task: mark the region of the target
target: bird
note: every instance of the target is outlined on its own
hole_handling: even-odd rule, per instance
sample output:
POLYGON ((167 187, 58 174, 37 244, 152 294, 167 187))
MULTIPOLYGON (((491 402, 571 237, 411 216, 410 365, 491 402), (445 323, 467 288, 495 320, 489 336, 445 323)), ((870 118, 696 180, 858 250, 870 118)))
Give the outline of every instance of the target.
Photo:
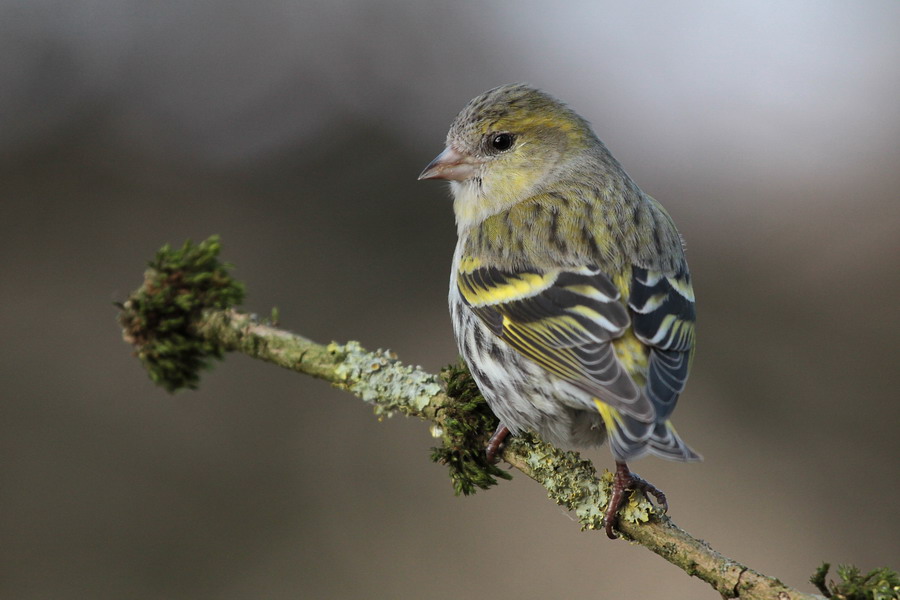
POLYGON ((493 88, 472 99, 451 123, 444 150, 421 172, 418 179, 449 181, 458 236, 451 269, 449 307, 458 349, 486 401, 500 422, 485 449, 488 461, 494 462, 507 436, 531 430, 552 444, 564 447, 592 447, 608 442, 616 465, 610 501, 604 513, 604 529, 615 540, 619 509, 632 489, 652 495, 665 512, 669 505, 663 492, 630 470, 627 462, 647 454, 678 461, 702 460, 678 435, 670 418, 687 380, 695 345, 695 300, 682 237, 664 207, 634 183, 584 118, 552 95, 522 82, 493 88))

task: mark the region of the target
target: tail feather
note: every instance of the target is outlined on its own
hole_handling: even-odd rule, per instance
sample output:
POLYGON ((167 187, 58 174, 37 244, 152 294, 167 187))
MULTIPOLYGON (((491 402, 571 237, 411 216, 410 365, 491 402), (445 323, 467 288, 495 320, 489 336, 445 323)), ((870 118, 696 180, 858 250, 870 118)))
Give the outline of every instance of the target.
POLYGON ((702 456, 695 452, 680 438, 670 420, 667 420, 657 424, 647 443, 650 452, 661 457, 673 460, 686 461, 698 461, 702 460, 702 456))
POLYGON ((598 399, 594 399, 595 405, 604 422, 608 440, 613 454, 617 460, 628 461, 639 457, 649 452, 658 456, 672 460, 685 461, 698 461, 703 459, 680 438, 670 420, 656 423, 647 423, 624 413, 598 399))
POLYGON ((613 454, 617 460, 626 461, 644 455, 648 450, 648 443, 654 431, 654 425, 634 418, 595 398, 594 403, 604 422, 608 440, 613 454))

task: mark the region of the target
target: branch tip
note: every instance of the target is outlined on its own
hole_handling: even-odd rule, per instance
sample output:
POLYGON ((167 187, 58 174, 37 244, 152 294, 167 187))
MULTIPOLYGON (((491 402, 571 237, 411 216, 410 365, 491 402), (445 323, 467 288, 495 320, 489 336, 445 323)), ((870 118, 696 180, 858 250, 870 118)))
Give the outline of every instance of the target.
POLYGON ((179 249, 173 249, 168 244, 162 247, 148 266, 142 286, 133 292, 125 302, 115 304, 120 308, 118 320, 123 329, 123 338, 134 347, 135 354, 141 361, 152 380, 170 392, 185 388, 195 389, 199 383, 200 370, 212 368, 213 359, 221 359, 227 349, 221 344, 198 335, 194 327, 204 311, 212 309, 227 309, 242 302, 244 295, 244 285, 230 277, 231 265, 218 261, 218 255, 221 247, 218 236, 213 236, 196 245, 188 241, 179 249))

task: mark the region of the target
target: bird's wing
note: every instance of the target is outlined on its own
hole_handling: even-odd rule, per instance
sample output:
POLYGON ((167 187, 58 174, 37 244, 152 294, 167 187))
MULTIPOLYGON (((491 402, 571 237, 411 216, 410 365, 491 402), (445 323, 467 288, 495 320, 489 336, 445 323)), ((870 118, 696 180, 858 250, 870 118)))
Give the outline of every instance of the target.
POLYGON ((632 315, 634 332, 637 338, 650 347, 650 356, 646 387, 660 419, 665 419, 671 414, 678 396, 684 390, 695 339, 694 329, 695 317, 694 296, 689 275, 683 268, 673 275, 667 276, 660 272, 634 267, 628 305, 632 315))
POLYGON ((587 392, 585 408, 604 410, 593 398, 631 418, 631 426, 638 428, 629 435, 636 442, 648 438, 656 415, 653 407, 618 359, 612 341, 622 336, 632 322, 618 289, 596 265, 577 268, 534 268, 504 269, 483 265, 477 258, 463 257, 456 274, 458 290, 463 300, 494 333, 517 351, 556 376, 587 392))
POLYGON ((649 443, 656 453, 683 460, 700 459, 678 436, 668 419, 686 383, 695 341, 694 327, 695 319, 694 296, 686 263, 681 266, 674 274, 668 275, 658 271, 633 266, 628 306, 632 316, 634 334, 649 350, 645 392, 657 412, 657 425, 649 443))

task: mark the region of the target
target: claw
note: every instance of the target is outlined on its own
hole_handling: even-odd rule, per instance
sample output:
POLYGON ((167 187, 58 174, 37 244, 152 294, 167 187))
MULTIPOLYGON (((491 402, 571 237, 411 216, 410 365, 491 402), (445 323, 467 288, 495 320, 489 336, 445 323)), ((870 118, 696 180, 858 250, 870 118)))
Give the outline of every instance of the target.
POLYGON ((631 472, 625 462, 616 461, 617 468, 614 478, 612 494, 604 518, 605 530, 609 539, 617 539, 617 535, 614 530, 618 524, 618 511, 624 503, 626 490, 639 490, 645 494, 652 495, 665 513, 669 509, 665 494, 660 490, 636 474, 631 472))

